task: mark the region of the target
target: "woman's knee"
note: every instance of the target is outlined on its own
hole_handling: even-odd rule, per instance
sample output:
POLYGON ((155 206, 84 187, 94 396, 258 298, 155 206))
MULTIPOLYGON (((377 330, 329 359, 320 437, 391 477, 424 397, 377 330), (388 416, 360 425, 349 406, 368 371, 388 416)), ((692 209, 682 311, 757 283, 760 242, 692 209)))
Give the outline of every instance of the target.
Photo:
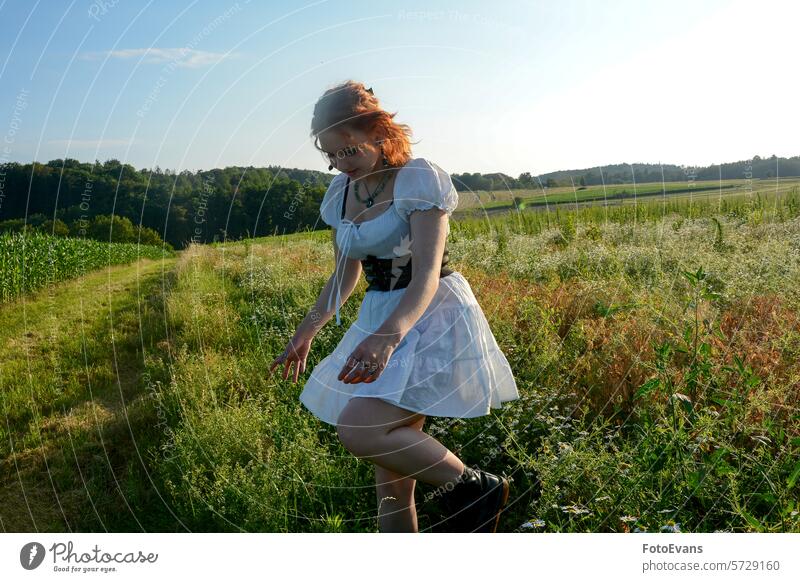
POLYGON ((339 441, 347 450, 357 457, 363 458, 371 456, 376 453, 375 445, 377 440, 381 435, 371 428, 340 422, 337 426, 337 433, 339 441))
POLYGON ((338 439, 345 448, 357 457, 366 457, 373 453, 373 446, 375 442, 380 436, 379 427, 374 427, 367 424, 362 414, 349 404, 342 411, 337 420, 336 428, 338 439))
POLYGON ((401 426, 410 426, 421 429, 425 419, 424 415, 409 412, 378 399, 357 397, 350 400, 339 415, 336 425, 337 435, 343 446, 358 457, 370 457, 380 454, 380 447, 381 439, 390 431, 401 426))

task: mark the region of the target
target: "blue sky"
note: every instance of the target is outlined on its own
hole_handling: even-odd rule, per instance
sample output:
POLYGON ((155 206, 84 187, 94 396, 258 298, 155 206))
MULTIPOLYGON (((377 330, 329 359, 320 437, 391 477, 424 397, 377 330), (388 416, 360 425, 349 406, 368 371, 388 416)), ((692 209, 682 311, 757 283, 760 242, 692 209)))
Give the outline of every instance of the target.
POLYGON ((422 1, 410 2, 348 1, 284 2, 248 0, 195 2, 0 0, 0 161, 28 162, 68 157, 88 161, 116 158, 141 168, 205 169, 230 165, 281 166, 328 170, 308 136, 313 104, 325 89, 349 78, 365 82, 388 109, 415 131, 414 156, 427 157, 452 173, 501 171, 515 175, 624 162, 707 164, 765 155, 798 156, 797 82, 794 41, 798 10, 789 2, 542 2, 422 1))

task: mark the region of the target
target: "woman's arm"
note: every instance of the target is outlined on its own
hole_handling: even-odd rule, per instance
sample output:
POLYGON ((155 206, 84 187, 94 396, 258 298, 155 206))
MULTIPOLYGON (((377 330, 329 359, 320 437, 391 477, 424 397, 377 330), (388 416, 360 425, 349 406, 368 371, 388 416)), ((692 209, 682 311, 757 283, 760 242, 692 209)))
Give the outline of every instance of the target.
MULTIPOLYGON (((335 268, 333 273, 322 290, 315 304, 297 328, 296 335, 302 335, 306 337, 314 337, 319 330, 329 321, 336 311, 336 288, 337 284, 335 268), (326 309, 331 292, 333 296, 330 312, 326 309)), ((343 270, 341 277, 341 306, 345 303, 355 288, 360 278, 362 269, 360 260, 344 257, 343 270)), ((332 233, 335 261, 334 265, 338 265, 341 257, 341 253, 336 241, 336 229, 332 233)))
POLYGON ((396 347, 423 314, 432 300, 439 286, 441 264, 447 237, 447 226, 449 218, 445 211, 437 208, 412 212, 409 216, 411 233, 412 265, 412 278, 397 306, 384 322, 373 334, 387 338, 396 347))

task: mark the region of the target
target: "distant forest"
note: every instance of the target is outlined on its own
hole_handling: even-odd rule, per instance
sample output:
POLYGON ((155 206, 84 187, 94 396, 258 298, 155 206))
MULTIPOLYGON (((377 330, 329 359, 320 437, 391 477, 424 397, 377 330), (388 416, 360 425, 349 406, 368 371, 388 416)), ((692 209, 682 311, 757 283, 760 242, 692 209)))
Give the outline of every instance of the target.
MULTIPOLYGON (((136 234, 115 238, 112 231, 130 230, 128 223, 107 227, 110 216, 126 218, 134 225, 151 229, 174 248, 184 248, 190 242, 202 243, 297 231, 307 226, 328 227, 320 221, 319 206, 332 175, 315 171, 282 169, 278 167, 230 167, 199 172, 137 169, 114 159, 93 164, 70 159, 57 159, 44 164, 6 164, 0 171, 0 230, 21 230, 23 223, 68 236, 83 236, 120 242, 137 241, 136 234)), ((150 230, 145 230, 148 245, 155 243, 150 230)))
MULTIPOLYGON (((703 167, 635 163, 633 164, 619 164, 585 169, 557 171, 536 176, 526 172, 515 178, 501 173, 483 174, 474 173, 450 174, 458 190, 498 190, 569 186, 586 186, 607 184, 621 184, 655 182, 682 182, 720 179, 720 164, 703 167)), ((800 156, 788 158, 779 158, 774 155, 767 158, 756 156, 749 160, 721 164, 721 176, 722 180, 747 178, 763 179, 800 176, 800 156)))
MULTIPOLYGON (((164 241, 174 248, 183 248, 190 242, 203 243, 298 231, 307 228, 326 228, 319 215, 319 205, 333 174, 314 171, 270 166, 263 168, 235 166, 198 172, 138 169, 114 159, 93 164, 71 159, 57 159, 44 164, 8 163, 0 166, 0 232, 33 228, 65 236, 78 236, 123 242, 140 240, 144 244, 158 244, 164 241)), ((664 181, 715 180, 720 178, 720 166, 694 167, 648 164, 616 164, 588 169, 560 171, 536 176, 526 172, 515 178, 501 173, 485 174, 450 174, 458 190, 499 190, 578 185, 619 184, 653 182, 664 181)), ((721 164, 721 179, 765 179, 800 175, 800 156, 785 158, 755 156, 752 160, 721 164)))

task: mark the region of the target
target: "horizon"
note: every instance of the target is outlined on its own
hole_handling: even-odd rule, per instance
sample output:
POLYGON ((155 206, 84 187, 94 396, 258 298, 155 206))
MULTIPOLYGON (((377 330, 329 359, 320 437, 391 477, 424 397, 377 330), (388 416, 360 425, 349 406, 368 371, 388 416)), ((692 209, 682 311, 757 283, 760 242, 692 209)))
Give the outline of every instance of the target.
MULTIPOLYGON (((278 166, 269 164, 261 166, 244 166, 235 164, 190 170, 185 168, 179 171, 173 168, 156 166, 150 167, 137 167, 129 162, 124 162, 116 158, 108 158, 102 161, 98 160, 87 161, 74 158, 56 158, 43 162, 38 161, 14 162, 22 165, 33 164, 44 166, 56 161, 64 162, 68 159, 84 164, 102 165, 115 160, 124 165, 129 164, 136 170, 154 172, 156 167, 163 173, 167 170, 176 174, 182 171, 189 171, 194 174, 216 170, 223 170, 234 167, 239 168, 269 169, 277 167, 281 170, 314 171, 330 175, 331 171, 291 166, 278 166)), ((778 160, 800 158, 800 154, 792 156, 777 156, 773 154, 763 156, 755 154, 749 158, 706 165, 682 165, 670 163, 652 162, 619 162, 590 167, 563 169, 559 169, 539 174, 532 174, 533 178, 555 173, 566 173, 588 171, 598 168, 606 168, 623 165, 634 166, 647 166, 676 167, 683 169, 701 170, 723 165, 731 165, 736 163, 768 160, 774 158, 778 160)), ((506 174, 502 171, 468 172, 452 172, 458 175, 478 173, 482 175, 502 174, 511 178, 517 179, 520 175, 506 174)), ((797 177, 793 175, 783 176, 778 174, 775 179, 797 177)), ((5 164, 0 163, 0 168, 5 164)))
POLYGON ((790 73, 793 30, 800 8, 789 2, 768 2, 754 7, 742 1, 679 2, 662 7, 627 1, 606 5, 575 1, 552 4, 507 3, 488 10, 476 0, 441 2, 435 10, 419 0, 397 9, 360 1, 344 3, 321 0, 287 12, 279 3, 242 0, 221 5, 204 0, 178 6, 94 1, 67 7, 45 3, 0 5, 0 97, 5 113, 0 163, 71 158, 87 163, 115 158, 136 168, 168 168, 175 173, 236 166, 299 168, 325 172, 327 165, 308 137, 312 106, 324 90, 351 77, 373 88, 383 107, 411 126, 414 156, 430 159, 451 173, 543 174, 623 164, 650 164, 703 167, 747 159, 755 150, 790 159, 800 121, 790 114, 798 83, 790 73))

